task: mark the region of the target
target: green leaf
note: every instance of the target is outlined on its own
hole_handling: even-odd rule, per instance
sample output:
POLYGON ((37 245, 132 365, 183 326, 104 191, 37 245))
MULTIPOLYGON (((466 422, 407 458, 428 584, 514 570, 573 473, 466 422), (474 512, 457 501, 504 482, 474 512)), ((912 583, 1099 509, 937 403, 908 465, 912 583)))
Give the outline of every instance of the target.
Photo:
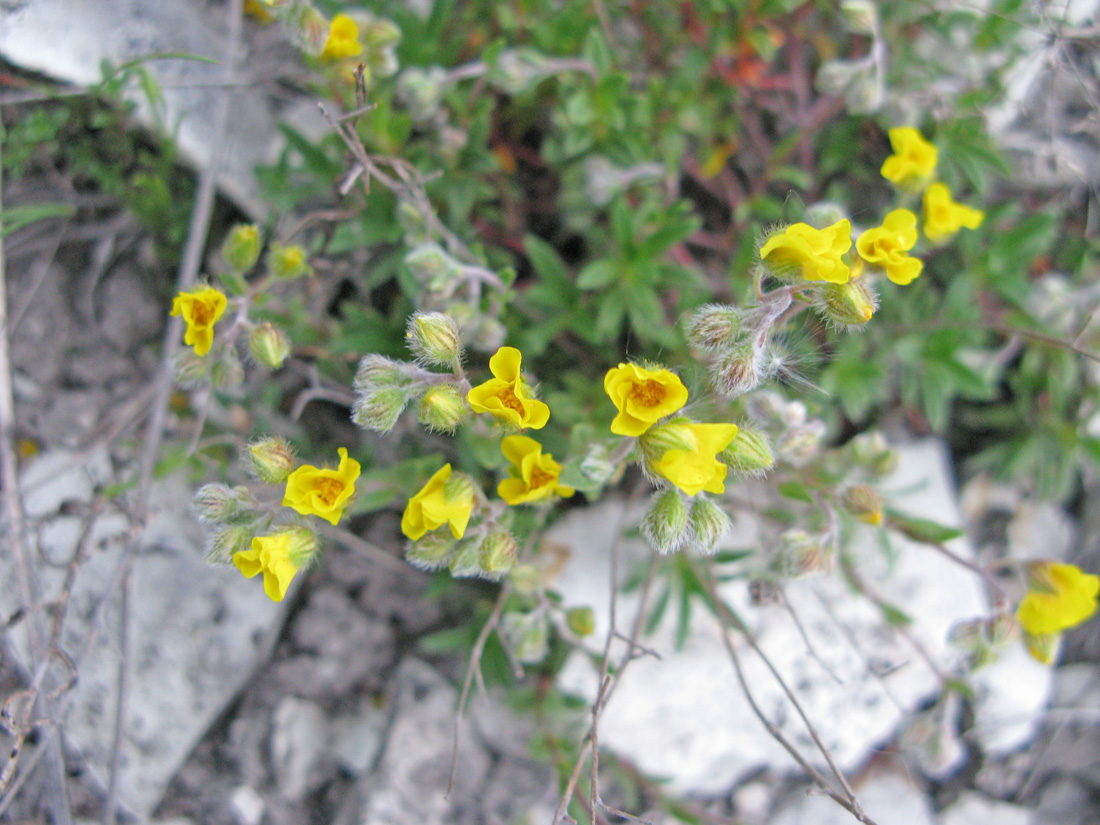
POLYGON ((901 533, 911 539, 922 543, 937 544, 946 542, 964 535, 964 531, 929 520, 906 515, 894 510, 888 509, 886 513, 886 526, 901 533))
POLYGON ((913 620, 909 615, 895 606, 881 601, 878 605, 884 616, 888 624, 895 627, 904 627, 912 624, 913 620))
POLYGON ((783 496, 789 499, 810 503, 814 501, 813 496, 806 486, 799 482, 795 481, 789 481, 778 484, 777 491, 783 496))
POLYGON ((608 259, 600 259, 585 266, 578 275, 576 284, 578 288, 585 290, 599 289, 608 286, 616 280, 618 272, 618 268, 615 261, 608 259))
POLYGON ((563 286, 568 285, 570 281, 568 269, 558 253, 552 246, 540 238, 529 234, 524 237, 524 249, 536 273, 544 281, 563 286))
POLYGON ((71 217, 75 212, 74 207, 68 204, 58 203, 48 203, 14 207, 0 212, 0 237, 3 237, 33 222, 49 218, 63 217, 71 217))

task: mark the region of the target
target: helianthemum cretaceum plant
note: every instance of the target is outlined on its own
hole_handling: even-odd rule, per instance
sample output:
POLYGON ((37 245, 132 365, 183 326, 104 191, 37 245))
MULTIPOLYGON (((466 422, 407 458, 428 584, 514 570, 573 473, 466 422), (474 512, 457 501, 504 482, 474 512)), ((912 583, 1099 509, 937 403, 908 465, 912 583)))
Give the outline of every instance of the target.
POLYGON ((211 349, 214 338, 214 326, 224 313, 227 305, 227 299, 224 293, 211 287, 204 287, 192 292, 181 292, 174 299, 170 315, 182 317, 186 325, 184 340, 188 346, 192 346, 196 355, 200 357, 205 356, 211 349))
POLYGON ((477 413, 488 413, 508 424, 520 429, 541 429, 549 419, 549 409, 546 404, 533 397, 520 372, 522 356, 519 350, 504 345, 493 355, 489 363, 493 378, 468 390, 467 399, 473 411, 477 413))
POLYGON ((923 227, 924 236, 930 241, 937 242, 946 240, 963 228, 976 229, 981 225, 985 217, 984 212, 955 202, 947 186, 942 183, 933 183, 924 192, 922 205, 923 227))
POLYGON ((678 376, 666 369, 650 369, 631 363, 622 363, 605 374, 604 389, 619 411, 611 425, 612 434, 635 437, 642 435, 647 429, 659 420, 681 409, 687 401, 688 391, 678 376))
POLYGON ((302 515, 315 515, 335 526, 343 515, 344 509, 355 491, 355 482, 361 471, 360 463, 348 457, 347 449, 341 447, 338 451, 340 458, 339 466, 334 469, 305 465, 293 471, 287 479, 283 505, 292 509, 302 515))
POLYGON ((938 161, 938 151, 935 145, 926 140, 917 129, 909 127, 898 127, 889 130, 889 138, 895 153, 885 160, 881 169, 881 175, 903 189, 918 191, 933 177, 938 161))
POLYGON ((918 234, 916 229, 917 217, 907 209, 898 209, 889 213, 883 221, 882 225, 862 232, 856 242, 857 250, 861 258, 869 264, 884 270, 889 280, 900 285, 908 284, 921 274, 923 261, 906 254, 916 245, 918 234))
POLYGON ((1028 590, 1017 609, 1015 617, 1025 632, 1029 651, 1041 662, 1050 663, 1056 653, 1059 634, 1087 620, 1097 611, 1100 592, 1100 577, 1086 573, 1074 565, 1040 561, 1028 565, 1027 572, 1028 590))
POLYGON ((760 257, 772 275, 782 280, 799 279, 810 281, 823 281, 839 284, 847 282, 850 276, 850 266, 842 259, 851 247, 851 222, 845 219, 823 229, 817 229, 805 223, 796 223, 771 235, 760 249, 760 257))
POLYGON ((287 526, 270 535, 252 537, 250 549, 236 552, 231 560, 245 577, 251 579, 262 572, 265 592, 272 601, 282 601, 294 577, 301 568, 308 564, 316 554, 317 547, 316 536, 307 528, 296 526, 287 526))
POLYGON ((498 493, 509 505, 513 505, 549 499, 555 496, 566 498, 573 496, 575 490, 559 482, 562 466, 548 453, 544 454, 539 442, 525 436, 515 435, 503 438, 501 445, 502 454, 512 465, 509 469, 511 476, 498 484, 498 493))
POLYGON ((684 419, 675 419, 667 424, 652 428, 642 437, 641 444, 647 469, 670 482, 691 497, 704 491, 716 494, 725 493, 724 483, 729 467, 717 458, 734 440, 738 432, 738 425, 722 423, 703 424, 684 419))
POLYGON ((447 524, 454 539, 461 539, 464 535, 475 505, 474 489, 469 479, 462 475, 453 475, 451 464, 446 464, 432 476, 422 489, 413 496, 407 504, 402 519, 401 528, 404 535, 415 542, 427 534, 447 524))

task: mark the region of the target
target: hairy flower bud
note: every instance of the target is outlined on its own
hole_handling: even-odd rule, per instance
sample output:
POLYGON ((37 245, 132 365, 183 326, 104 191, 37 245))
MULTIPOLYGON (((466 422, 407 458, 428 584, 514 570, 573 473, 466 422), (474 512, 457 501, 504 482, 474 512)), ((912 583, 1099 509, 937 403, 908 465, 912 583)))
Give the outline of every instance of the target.
POLYGON ((235 346, 222 347, 218 356, 212 363, 210 369, 211 382, 214 388, 222 391, 232 389, 240 385, 244 379, 244 370, 236 351, 235 346))
POLYGON ((469 339, 470 346, 480 352, 494 352, 502 346, 508 331, 498 319, 490 317, 483 317, 475 325, 469 339))
POLYGON ((719 356, 711 366, 712 381, 718 392, 728 398, 735 398, 752 390, 759 382, 763 365, 763 348, 749 342, 742 342, 719 356))
POLYGON ((730 517, 714 502, 707 497, 701 495, 696 497, 691 509, 690 522, 694 537, 694 543, 704 554, 713 554, 717 549, 717 544, 729 530, 732 524, 730 517))
POLYGON ((717 458, 727 465, 731 471, 744 475, 760 475, 774 466, 774 458, 766 435, 759 431, 748 429, 743 425, 739 427, 737 435, 727 448, 717 458))
POLYGON ((251 517, 256 503, 247 488, 240 486, 232 488, 220 483, 205 484, 197 491, 193 500, 193 507, 200 520, 211 523, 221 523, 238 520, 243 516, 251 517))
POLYGON ((456 542, 448 530, 437 530, 426 533, 422 538, 415 541, 411 541, 407 544, 405 554, 406 560, 413 566, 421 570, 430 571, 441 569, 450 563, 452 554, 456 546, 456 542))
POLYGON ((235 553, 248 549, 254 534, 253 526, 248 524, 231 524, 217 531, 210 537, 207 549, 206 561, 209 563, 227 565, 232 563, 232 558, 235 553))
POLYGON ((453 366, 461 357, 461 348, 457 326, 454 320, 445 314, 437 312, 427 313, 418 312, 410 317, 407 328, 406 337, 409 347, 418 361, 429 365, 444 366, 453 366))
POLYGON ((796 466, 802 466, 816 456, 819 450, 824 431, 823 423, 815 420, 800 426, 791 427, 781 440, 778 446, 779 455, 788 462, 796 466))
POLYGON ((294 453, 287 441, 278 437, 262 438, 248 446, 249 469, 256 479, 268 484, 284 484, 294 468, 294 453))
POLYGON ((882 524, 883 518, 883 504, 881 496, 874 488, 865 484, 857 484, 848 488, 841 497, 841 502, 845 509, 861 521, 868 524, 877 526, 882 524))
POLYGON ((647 462, 659 460, 670 450, 680 450, 690 453, 695 452, 698 447, 698 440, 691 426, 693 422, 685 418, 677 418, 664 425, 652 426, 640 436, 639 443, 647 462))
POLYGON ((523 613, 507 612, 501 619, 501 631, 517 661, 527 664, 534 664, 543 660, 548 652, 549 630, 544 612, 523 613))
POLYGON ((480 537, 472 537, 458 542, 449 561, 449 569, 452 576, 457 578, 482 577, 486 574, 480 565, 480 547, 482 542, 480 537))
POLYGON ((499 579, 509 571, 515 564, 519 552, 515 540, 509 533, 502 531, 495 531, 486 536, 479 549, 479 565, 486 578, 499 579))
POLYGON ((313 270, 308 262, 305 250, 301 246, 273 244, 268 256, 268 266, 272 275, 281 280, 289 280, 313 274, 313 270))
POLYGON ((1039 634, 1024 633, 1025 645, 1028 651, 1035 659, 1044 664, 1049 664, 1053 662, 1057 655, 1060 647, 1061 633, 1039 634))
POLYGON ((579 607, 570 609, 565 613, 566 624, 570 631, 582 638, 591 635, 595 629, 595 618, 593 610, 589 607, 579 607))
POLYGON ((204 384, 209 378, 212 363, 210 359, 195 355, 192 349, 188 348, 177 352, 173 360, 175 382, 185 388, 193 388, 204 384))
POLYGON ((289 540, 287 551, 287 557, 296 568, 304 568, 313 562, 319 550, 320 546, 317 534, 309 528, 301 525, 294 524, 281 527, 275 531, 274 536, 287 536, 289 540))
POLYGON ((420 399, 418 411, 418 421, 431 430, 439 432, 454 433, 458 426, 470 413, 470 408, 462 393, 451 383, 441 383, 427 389, 420 399))
POLYGON ((869 0, 843 0, 840 4, 840 10, 847 26, 854 33, 866 35, 874 35, 878 27, 878 14, 876 5, 869 0))
POLYGON ((487 77, 489 82, 506 94, 515 95, 524 91, 544 76, 549 70, 549 62, 545 56, 530 49, 516 49, 501 52, 487 77))
POLYGON ((792 578, 828 569, 832 560, 832 545, 824 542, 821 535, 814 536, 799 528, 785 530, 780 536, 774 561, 774 567, 779 574, 792 578))
POLYGON ((390 387, 401 387, 408 384, 409 380, 404 370, 405 364, 377 354, 370 354, 361 359, 353 383, 354 389, 361 392, 390 387))
POLYGON ((841 284, 826 283, 820 287, 814 306, 826 319, 840 325, 861 325, 870 320, 878 306, 877 296, 864 279, 853 279, 841 284))
POLYGON ((256 225, 237 224, 231 229, 222 246, 222 257, 235 273, 242 274, 247 273, 255 264, 259 257, 262 244, 262 238, 259 229, 256 225))
POLYGON ((399 387, 381 387, 360 393, 354 404, 352 412, 352 421, 363 428, 379 432, 387 432, 393 428, 408 402, 409 395, 406 389, 399 387))
POLYGON ((446 71, 442 67, 434 66, 427 69, 408 68, 403 71, 397 81, 397 97, 405 106, 413 120, 421 123, 432 120, 440 111, 444 94, 449 84, 446 71))
POLYGON ((374 19, 363 27, 362 38, 365 47, 369 49, 384 49, 394 45, 401 39, 401 29, 389 19, 374 19))
POLYGON ((265 322, 256 326, 251 332, 248 342, 250 352, 257 362, 270 369, 279 369, 290 354, 290 342, 282 331, 270 323, 265 322))
POLYGON ((443 250, 438 244, 426 243, 415 248, 406 255, 404 262, 416 279, 429 290, 435 292, 449 291, 462 279, 463 266, 443 250))
POLYGON ((720 351, 733 345, 743 326, 742 313, 734 307, 726 305, 711 304, 698 309, 690 316, 685 325, 685 331, 688 342, 693 347, 708 353, 720 351))
POLYGON ((681 548, 691 537, 691 527, 688 510, 681 494, 676 490, 669 489, 657 493, 651 500, 650 507, 643 518, 641 526, 642 533, 653 548, 661 554, 668 554, 681 548))
POLYGON ((594 484, 601 485, 608 483, 617 469, 611 461, 609 451, 601 444, 590 444, 586 450, 579 465, 580 472, 586 479, 594 484))
POLYGON ((524 596, 536 596, 543 587, 543 576, 539 568, 531 564, 519 564, 512 568, 509 575, 509 579, 515 592, 524 596))

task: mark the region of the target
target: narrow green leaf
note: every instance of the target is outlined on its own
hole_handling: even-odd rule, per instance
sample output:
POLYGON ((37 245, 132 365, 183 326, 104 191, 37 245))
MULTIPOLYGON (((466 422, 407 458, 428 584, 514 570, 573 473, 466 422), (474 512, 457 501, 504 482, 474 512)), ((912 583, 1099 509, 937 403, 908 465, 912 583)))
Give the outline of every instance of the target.
POLYGON ((790 481, 779 484, 777 489, 780 495, 793 500, 802 501, 808 503, 813 503, 813 497, 810 491, 802 483, 795 481, 790 481))
POLYGON ((964 531, 929 520, 906 515, 893 510, 886 510, 886 526, 901 533, 911 539, 922 543, 937 544, 952 540, 964 535, 964 531))

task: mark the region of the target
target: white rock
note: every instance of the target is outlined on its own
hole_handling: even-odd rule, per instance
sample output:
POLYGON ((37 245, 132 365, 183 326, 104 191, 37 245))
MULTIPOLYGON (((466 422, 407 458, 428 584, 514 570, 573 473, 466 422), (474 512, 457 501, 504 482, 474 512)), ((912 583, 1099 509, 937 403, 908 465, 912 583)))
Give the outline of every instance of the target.
MULTIPOLYGON (((177 477, 155 483, 151 498, 152 512, 143 537, 142 550, 132 569, 127 672, 129 695, 120 757, 119 798, 124 807, 138 818, 148 818, 167 785, 210 725, 251 674, 280 623, 285 608, 267 599, 257 581, 247 581, 233 568, 216 568, 205 563, 202 531, 190 512, 191 488, 177 477)), ((119 669, 119 604, 118 579, 128 525, 116 515, 106 515, 97 520, 87 558, 78 569, 60 645, 78 665, 78 682, 61 700, 68 707, 63 724, 67 746, 79 754, 90 778, 104 785, 108 780, 119 669), (106 609, 97 607, 106 595, 106 609)), ((37 540, 38 557, 52 562, 35 566, 39 600, 56 600, 66 572, 66 565, 82 528, 78 515, 50 516, 63 502, 90 503, 95 485, 110 481, 110 462, 105 452, 95 451, 88 455, 60 451, 44 454, 30 463, 23 474, 31 523, 31 538, 37 540)), ((10 615, 19 604, 11 556, 0 556, 0 615, 10 615)), ((27 666, 26 621, 12 634, 20 664, 27 666)))
POLYGON ((975 721, 970 735, 987 754, 999 755, 1008 753, 1021 747, 1033 737, 1052 692, 1052 679, 1051 668, 1034 660, 1022 644, 1009 645, 994 662, 975 673, 972 682, 977 692, 974 702, 975 721))
POLYGON ((248 786, 239 786, 233 790, 230 796, 229 804, 235 818, 240 825, 259 825, 264 816, 265 806, 263 798, 252 788, 248 786))
POLYGON ((961 796, 957 802, 940 814, 940 825, 1028 825, 1031 813, 1025 808, 989 799, 977 793, 966 793, 961 796))
MULTIPOLYGON (((875 746, 890 737, 907 713, 938 689, 938 678, 908 644, 886 625, 878 608, 856 596, 837 574, 794 580, 785 590, 819 658, 812 658, 788 611, 779 606, 753 607, 744 579, 723 584, 722 594, 749 627, 799 699, 835 759, 848 770, 860 764, 875 746)), ((692 615, 692 631, 682 651, 674 650, 675 606, 671 607, 654 635, 641 640, 663 658, 642 657, 631 664, 602 716, 600 743, 632 760, 644 772, 668 779, 672 792, 720 793, 756 766, 768 766, 784 772, 795 767, 788 754, 768 736, 742 696, 713 617, 698 603, 692 615)), ((977 578, 933 550, 890 535, 895 557, 887 561, 874 531, 866 530, 849 549, 861 574, 881 595, 914 619, 909 631, 937 659, 944 663, 955 655, 946 645, 947 631, 954 622, 987 612, 977 578)), ((600 647, 609 625, 609 549, 613 536, 631 523, 615 501, 572 514, 550 532, 551 546, 568 557, 553 584, 570 604, 591 604, 596 620, 593 649, 600 647)), ((953 525, 960 521, 945 450, 941 442, 931 441, 899 449, 900 466, 887 488, 899 491, 895 505, 904 512, 953 525)), ((746 678, 761 708, 812 761, 821 763, 794 711, 761 660, 739 642, 746 678)), ((575 652, 561 674, 560 687, 592 699, 598 676, 587 657, 575 652)), ((761 541, 752 516, 738 514, 731 546, 754 547, 761 541)), ((625 540, 621 576, 649 557, 650 551, 637 540, 625 540)), ((638 605, 636 592, 620 596, 618 626, 625 632, 638 605)), ((970 553, 962 540, 951 543, 956 553, 970 553)))
MULTIPOLYGON (((937 825, 929 801, 923 792, 904 777, 891 773, 875 773, 853 787, 859 803, 867 816, 881 825, 937 825)), ((771 820, 769 825, 848 825, 856 821, 850 813, 829 797, 814 791, 784 806, 771 820)))
POLYGON ((331 732, 327 716, 320 706, 311 701, 294 697, 284 697, 276 708, 273 717, 271 741, 271 762, 279 794, 286 800, 298 801, 316 785, 318 764, 328 755, 331 739, 331 732))
POLYGON ((334 755, 342 767, 356 777, 369 769, 376 759, 384 743, 384 735, 390 714, 370 701, 364 701, 356 714, 338 717, 333 721, 332 728, 335 733, 335 740, 333 744, 334 755))

